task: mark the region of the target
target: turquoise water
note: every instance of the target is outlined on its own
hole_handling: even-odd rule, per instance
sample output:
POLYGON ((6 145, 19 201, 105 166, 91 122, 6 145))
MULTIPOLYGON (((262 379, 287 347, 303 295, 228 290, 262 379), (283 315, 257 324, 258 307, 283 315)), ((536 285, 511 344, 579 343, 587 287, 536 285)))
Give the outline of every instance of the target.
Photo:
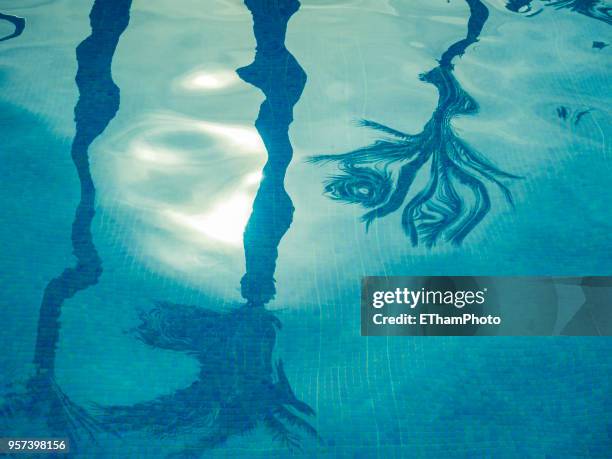
MULTIPOLYGON (((612 433, 610 338, 366 338, 359 334, 359 290, 362 275, 610 275, 609 235, 612 229, 610 174, 610 16, 605 1, 303 1, 110 1, 3 1, 0 6, 0 36, 17 35, 0 42, 0 122, 2 163, 0 246, 1 307, 0 374, 4 402, 0 435, 71 437, 74 457, 157 457, 171 455, 205 457, 609 457, 612 433)), ((579 286, 558 294, 584 295, 579 286)))

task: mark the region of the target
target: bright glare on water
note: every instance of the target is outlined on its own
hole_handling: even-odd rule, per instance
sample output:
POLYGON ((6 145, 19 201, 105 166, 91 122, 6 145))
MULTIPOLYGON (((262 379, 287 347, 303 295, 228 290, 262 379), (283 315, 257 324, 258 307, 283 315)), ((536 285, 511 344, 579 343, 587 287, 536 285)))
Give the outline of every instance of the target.
MULTIPOLYGON (((610 179, 612 3, 603 0, 211 0, 3 0, 0 5, 0 129, 1 137, 0 312, 0 436, 69 437, 74 458, 228 457, 433 458, 444 457, 610 457, 612 430, 612 364, 609 338, 550 338, 360 337, 360 284, 362 276, 473 275, 610 275, 612 220, 610 179)), ((585 289, 570 285, 546 293, 583 302, 585 289)), ((561 329, 572 319, 559 314, 561 329)))

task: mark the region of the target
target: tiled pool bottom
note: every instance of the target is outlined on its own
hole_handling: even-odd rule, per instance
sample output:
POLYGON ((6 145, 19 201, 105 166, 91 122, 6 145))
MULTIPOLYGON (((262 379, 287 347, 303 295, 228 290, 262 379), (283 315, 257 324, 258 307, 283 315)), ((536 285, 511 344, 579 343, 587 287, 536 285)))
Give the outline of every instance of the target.
MULTIPOLYGON (((609 457, 611 442, 611 338, 368 338, 359 336, 359 284, 365 275, 561 275, 610 274, 609 235, 612 230, 609 148, 609 47, 604 46, 611 22, 602 2, 408 1, 213 1, 204 6, 199 2, 104 0, 81 2, 28 0, 3 4, 1 12, 26 19, 26 28, 0 44, 0 127, 4 170, 0 192, 0 323, 0 380, 4 399, 0 435, 74 436, 73 456, 86 458, 229 457, 496 457, 609 457)), ((12 22, 2 21, 0 37, 13 30, 12 22)))
MULTIPOLYGON (((319 350, 319 337, 306 327, 317 323, 286 318, 278 350, 284 361, 288 377, 298 398, 309 402, 317 412, 312 422, 322 437, 320 444, 307 439, 302 442, 302 450, 289 450, 272 441, 270 432, 264 429, 229 438, 226 443, 205 453, 206 457, 497 457, 505 458, 608 457, 610 442, 610 365, 603 356, 602 339, 586 338, 451 338, 407 339, 363 338, 368 344, 360 343, 354 337, 333 339, 319 350)), ((139 371, 113 370, 109 361, 103 369, 106 379, 84 386, 67 378, 82 373, 83 369, 63 369, 62 385, 73 399, 110 403, 122 398, 145 399, 184 385, 168 374, 152 379, 150 374, 159 375, 169 371, 168 367, 154 366, 155 359, 149 359, 149 365, 139 371)), ((121 439, 99 434, 97 446, 84 441, 79 457, 156 457, 196 443, 200 439, 196 433, 162 437, 148 434, 125 432, 121 439)), ((173 374, 188 372, 174 363, 173 374)), ((33 424, 29 420, 24 429, 31 429, 33 424)))

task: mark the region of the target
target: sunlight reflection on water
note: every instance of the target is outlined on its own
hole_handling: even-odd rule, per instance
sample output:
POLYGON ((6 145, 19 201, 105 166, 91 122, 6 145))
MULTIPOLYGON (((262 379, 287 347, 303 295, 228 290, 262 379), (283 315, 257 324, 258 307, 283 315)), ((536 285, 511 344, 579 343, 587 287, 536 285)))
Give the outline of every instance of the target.
POLYGON ((215 204, 208 213, 197 215, 189 215, 172 210, 163 211, 163 215, 165 215, 178 224, 196 231, 213 239, 233 245, 237 246, 241 246, 243 233, 251 211, 253 196, 245 193, 239 192, 215 204))
POLYGON ((181 88, 192 91, 207 91, 224 89, 235 85, 241 81, 234 71, 225 70, 213 71, 199 69, 186 75, 180 79, 180 84, 181 88))
POLYGON ((228 251, 239 255, 242 245, 242 236, 252 208, 252 203, 261 178, 261 169, 265 161, 265 147, 255 128, 244 124, 206 121, 166 112, 149 115, 117 135, 106 147, 109 158, 109 177, 113 183, 120 209, 131 213, 136 212, 144 224, 135 237, 141 240, 145 257, 173 269, 192 272, 227 261, 228 251))

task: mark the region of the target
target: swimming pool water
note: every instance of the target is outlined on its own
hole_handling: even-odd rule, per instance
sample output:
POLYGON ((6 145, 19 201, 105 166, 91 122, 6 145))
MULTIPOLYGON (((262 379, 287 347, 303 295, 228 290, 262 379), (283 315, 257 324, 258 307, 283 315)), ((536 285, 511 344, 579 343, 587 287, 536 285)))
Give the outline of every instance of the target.
MULTIPOLYGON (((496 457, 611 457, 611 339, 602 337, 523 338, 361 337, 359 318, 360 279, 369 275, 610 275, 609 241, 612 228, 610 173, 610 5, 604 1, 408 0, 283 0, 135 1, 4 0, 0 5, 0 119, 2 167, 0 245, 0 346, 1 436, 70 437, 74 457, 496 457)), ((583 296, 580 286, 567 286, 558 294, 583 296)))

